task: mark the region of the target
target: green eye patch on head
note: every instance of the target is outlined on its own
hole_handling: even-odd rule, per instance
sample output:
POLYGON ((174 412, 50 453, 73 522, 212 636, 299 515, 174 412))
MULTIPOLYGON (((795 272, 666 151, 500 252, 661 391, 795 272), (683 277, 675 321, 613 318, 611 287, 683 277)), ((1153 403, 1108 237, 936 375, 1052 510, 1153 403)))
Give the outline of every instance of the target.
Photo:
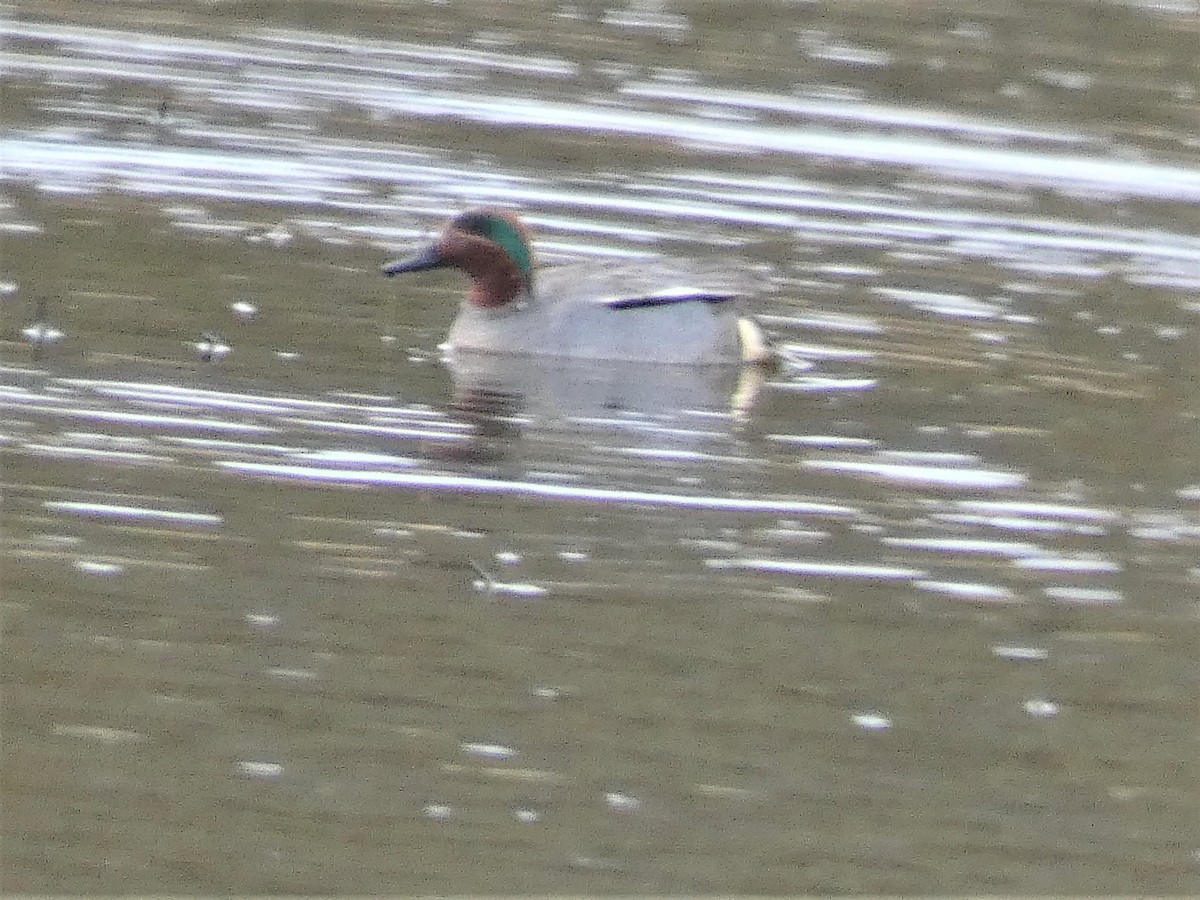
POLYGON ((453 226, 465 232, 487 238, 503 248, 526 278, 532 279, 532 257, 530 249, 521 231, 511 222, 500 216, 484 213, 468 213, 453 219, 453 226))

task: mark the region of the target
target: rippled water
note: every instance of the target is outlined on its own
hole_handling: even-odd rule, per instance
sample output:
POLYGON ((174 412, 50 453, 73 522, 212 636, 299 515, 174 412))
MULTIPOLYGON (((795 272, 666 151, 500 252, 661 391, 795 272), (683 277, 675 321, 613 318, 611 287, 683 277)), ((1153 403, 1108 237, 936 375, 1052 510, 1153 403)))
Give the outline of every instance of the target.
POLYGON ((1194 1, 965 4, 443 3, 95 4, 57 2, 0 6, 5 134, 0 140, 0 455, 3 490, 3 889, 10 892, 1192 893, 1200 890, 1194 703, 1200 566, 1200 143, 1200 9, 1194 1), (756 273, 765 286, 754 306, 787 358, 771 375, 439 358, 461 284, 451 276, 385 281, 377 266, 463 208, 482 202, 519 206, 536 231, 541 262, 688 255, 756 273))

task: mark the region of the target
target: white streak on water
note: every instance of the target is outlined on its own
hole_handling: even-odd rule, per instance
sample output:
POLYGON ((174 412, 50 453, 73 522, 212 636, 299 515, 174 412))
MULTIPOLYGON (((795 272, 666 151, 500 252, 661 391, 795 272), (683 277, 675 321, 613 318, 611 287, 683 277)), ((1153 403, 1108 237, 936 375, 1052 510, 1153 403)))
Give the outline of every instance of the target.
POLYGON ((21 448, 30 453, 65 458, 88 459, 98 461, 133 463, 169 463, 174 461, 172 457, 147 453, 128 451, 106 450, 88 447, 78 447, 33 443, 24 443, 21 448))
POLYGON ((42 505, 48 510, 71 513, 79 515, 108 517, 124 519, 143 519, 205 525, 219 525, 224 521, 221 516, 212 514, 185 512, 130 506, 72 501, 47 501, 42 505))
POLYGON ((875 293, 892 301, 908 303, 917 308, 941 315, 955 316, 965 318, 988 319, 997 318, 1002 311, 996 306, 962 295, 939 292, 892 288, 874 288, 875 293))
POLYGON ((414 458, 362 451, 340 450, 326 450, 300 453, 306 461, 354 466, 363 465, 375 465, 412 466, 417 465, 420 461, 414 458))
POLYGON ((802 467, 824 471, 871 476, 890 482, 922 484, 932 486, 977 489, 1017 488, 1026 482, 1026 478, 1023 474, 979 469, 950 468, 935 466, 903 465, 878 462, 866 462, 816 459, 802 461, 802 467))
POLYGON ((1125 598, 1121 591, 1099 588, 1091 588, 1072 586, 1053 586, 1044 589, 1045 595, 1051 599, 1069 603, 1076 603, 1090 605, 1094 604, 1107 605, 1119 603, 1125 598))
POLYGON ((403 488, 437 490, 466 493, 499 494, 592 502, 638 504, 714 510, 850 517, 856 514, 855 508, 840 505, 799 501, 684 495, 617 489, 568 486, 476 477, 385 471, 336 469, 235 461, 218 461, 218 467, 260 476, 338 483, 363 483, 403 488))
POLYGON ((428 408, 397 406, 387 402, 389 398, 371 395, 347 396, 348 401, 320 400, 305 397, 269 396, 257 394, 229 392, 159 383, 121 382, 92 379, 63 378, 57 381, 66 386, 91 389, 102 395, 119 397, 123 399, 197 406, 207 406, 257 412, 316 411, 340 413, 350 412, 438 420, 448 428, 466 429, 470 427, 447 419, 441 414, 428 408))
POLYGON ((1043 661, 1049 658, 1049 651, 1044 648, 1031 646, 1017 645, 993 645, 991 649, 994 655, 1000 658, 1016 661, 1043 661))
POLYGON ((1041 548, 1034 544, 1029 543, 967 538, 893 538, 883 538, 882 543, 888 546, 939 551, 948 553, 991 554, 1002 556, 1023 557, 1041 552, 1041 548))
POLYGON ((871 378, 848 378, 817 376, 802 377, 788 381, 772 383, 772 389, 783 392, 796 393, 835 393, 873 390, 877 385, 879 380, 871 378))
POLYGON ((497 760, 507 760, 513 758, 518 752, 513 748, 499 743, 485 742, 463 742, 459 747, 464 753, 483 758, 497 760))
POLYGON ((266 426, 212 419, 165 415, 156 415, 96 409, 66 408, 44 404, 21 406, 22 411, 47 413, 64 418, 72 418, 97 421, 125 423, 136 426, 146 427, 193 428, 203 430, 248 433, 274 432, 278 429, 266 426))
POLYGON ((451 429, 444 430, 427 428, 388 426, 293 417, 287 417, 281 420, 290 425, 298 425, 319 430, 388 436, 396 438, 425 438, 445 440, 470 440, 470 436, 463 433, 448 433, 451 429))
POLYGON ((804 117, 816 117, 846 121, 857 124, 882 125, 891 128, 923 129, 951 134, 972 134, 992 138, 1018 139, 1077 144, 1097 143, 1096 139, 1078 133, 1045 131, 969 117, 938 112, 861 103, 832 103, 827 101, 756 92, 649 83, 631 83, 622 88, 619 93, 628 96, 695 103, 728 105, 740 110, 755 109, 804 117))
POLYGON ((799 435, 771 434, 766 436, 768 440, 790 445, 819 447, 825 449, 870 449, 876 446, 877 442, 871 439, 830 435, 799 435))
POLYGON ((86 574, 105 576, 117 575, 123 573, 123 567, 119 564, 93 560, 79 560, 74 564, 76 569, 86 574))
POLYGON ((983 583, 927 580, 919 580, 914 583, 914 587, 927 591, 952 595, 963 599, 984 602, 999 602, 1010 601, 1014 599, 1013 591, 1000 586, 983 583))
POLYGON ((1067 523, 1038 518, 1014 516, 997 516, 966 514, 939 514, 934 517, 936 520, 957 525, 982 526, 998 529, 1025 532, 1052 533, 1067 532, 1077 534, 1096 536, 1104 534, 1106 530, 1101 526, 1095 525, 1067 523))
POLYGON ((833 577, 843 577, 888 580, 910 580, 924 577, 927 573, 921 570, 894 566, 881 566, 813 560, 786 560, 743 558, 711 559, 706 561, 707 567, 717 569, 739 569, 786 574, 833 577))
POLYGON ((961 501, 956 505, 961 509, 1000 516, 1019 516, 1094 522, 1110 522, 1117 518, 1116 513, 1106 510, 1063 504, 1022 501, 961 501))
POLYGON ((1101 572, 1108 573, 1122 571, 1122 565, 1108 560, 1093 558, 1079 558, 1048 556, 1037 556, 1028 558, 1015 560, 1014 565, 1023 569, 1038 571, 1073 572, 1101 572))

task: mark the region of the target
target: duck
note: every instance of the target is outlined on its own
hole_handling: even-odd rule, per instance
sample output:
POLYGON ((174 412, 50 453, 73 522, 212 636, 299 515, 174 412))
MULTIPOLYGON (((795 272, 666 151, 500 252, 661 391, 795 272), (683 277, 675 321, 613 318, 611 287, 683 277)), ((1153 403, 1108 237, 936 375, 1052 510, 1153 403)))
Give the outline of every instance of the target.
POLYGON ((472 281, 448 333, 445 348, 450 351, 603 361, 715 366, 772 365, 777 356, 760 324, 742 311, 746 289, 736 272, 709 271, 706 275, 697 266, 668 260, 611 263, 593 261, 537 268, 528 227, 514 211, 479 207, 453 216, 431 243, 381 267, 387 277, 450 267, 463 271, 472 281))

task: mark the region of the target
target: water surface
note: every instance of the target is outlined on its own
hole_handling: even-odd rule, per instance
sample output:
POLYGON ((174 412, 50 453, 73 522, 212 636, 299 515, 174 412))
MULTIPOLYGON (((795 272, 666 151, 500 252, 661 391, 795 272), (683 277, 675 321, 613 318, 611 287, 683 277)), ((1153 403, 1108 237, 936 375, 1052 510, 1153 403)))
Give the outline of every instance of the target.
POLYGON ((470 893, 1191 893, 1199 890, 1194 705, 1200 511, 1198 16, 1195 3, 808 4, 594 3, 90 4, 58 1, 2 7, 5 132, 0 149, 0 454, 3 495, 3 884, 10 893, 470 893), (378 264, 431 233, 448 214, 481 203, 519 206, 536 231, 541 262, 691 256, 746 271, 764 284, 753 305, 787 357, 771 375, 443 360, 439 347, 462 287, 452 275, 383 280, 378 264))

